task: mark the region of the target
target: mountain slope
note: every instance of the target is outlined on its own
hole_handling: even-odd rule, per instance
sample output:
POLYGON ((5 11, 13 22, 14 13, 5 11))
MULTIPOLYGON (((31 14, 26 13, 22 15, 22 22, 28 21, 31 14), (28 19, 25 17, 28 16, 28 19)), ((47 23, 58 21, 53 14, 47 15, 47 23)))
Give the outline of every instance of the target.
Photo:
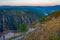
POLYGON ((25 26, 28 27, 29 27, 30 24, 34 21, 35 21, 41 17, 41 15, 38 15, 40 14, 36 11, 31 9, 6 9, 2 8, 4 9, 0 9, 0 31, 3 31, 3 27, 4 29, 5 30, 17 30, 23 20, 25 22, 25 26))
MULTIPOLYGON (((60 11, 56 11, 58 12, 54 12, 47 16, 45 19, 49 20, 44 23, 39 25, 41 26, 36 26, 36 30, 32 32, 30 32, 28 36, 25 38, 23 39, 26 40, 60 40, 60 11), (47 19, 48 18, 50 19, 47 19)), ((38 23, 39 22, 35 23, 38 24, 38 23)), ((43 20, 43 22, 44 22, 44 21, 43 20)), ((40 23, 41 23, 41 22, 40 21, 40 23)))
POLYGON ((52 19, 52 21, 55 17, 56 18, 60 16, 60 9, 59 11, 53 12, 48 15, 45 16, 36 21, 32 23, 32 26, 36 25, 37 23, 41 23, 49 21, 52 19))

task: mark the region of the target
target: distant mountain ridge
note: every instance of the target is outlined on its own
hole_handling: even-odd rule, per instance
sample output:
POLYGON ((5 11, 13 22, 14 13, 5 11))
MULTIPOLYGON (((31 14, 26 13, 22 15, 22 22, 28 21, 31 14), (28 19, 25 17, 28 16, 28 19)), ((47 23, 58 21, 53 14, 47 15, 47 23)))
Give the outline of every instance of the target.
POLYGON ((60 5, 56 5, 54 6, 0 6, 0 9, 4 9, 2 8, 7 9, 12 9, 10 8, 15 9, 22 9, 20 8, 25 9, 32 9, 38 11, 38 12, 43 14, 44 15, 48 14, 54 11, 60 10, 60 5), (44 12, 43 13, 43 11, 44 11, 44 12))

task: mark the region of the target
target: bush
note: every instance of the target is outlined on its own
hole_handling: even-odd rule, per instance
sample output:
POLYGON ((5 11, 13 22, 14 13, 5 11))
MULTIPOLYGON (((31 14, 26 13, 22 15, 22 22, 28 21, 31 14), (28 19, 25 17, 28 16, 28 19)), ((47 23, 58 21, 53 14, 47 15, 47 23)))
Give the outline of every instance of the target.
POLYGON ((26 30, 26 26, 24 21, 23 20, 18 28, 19 31, 23 31, 26 30))

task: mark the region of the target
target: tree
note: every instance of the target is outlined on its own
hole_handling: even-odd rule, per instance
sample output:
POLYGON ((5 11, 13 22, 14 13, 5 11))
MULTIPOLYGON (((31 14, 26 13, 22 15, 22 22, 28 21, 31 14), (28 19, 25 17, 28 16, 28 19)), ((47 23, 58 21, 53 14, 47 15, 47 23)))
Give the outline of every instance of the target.
POLYGON ((23 20, 18 28, 19 31, 25 31, 26 30, 26 26, 24 21, 23 20))

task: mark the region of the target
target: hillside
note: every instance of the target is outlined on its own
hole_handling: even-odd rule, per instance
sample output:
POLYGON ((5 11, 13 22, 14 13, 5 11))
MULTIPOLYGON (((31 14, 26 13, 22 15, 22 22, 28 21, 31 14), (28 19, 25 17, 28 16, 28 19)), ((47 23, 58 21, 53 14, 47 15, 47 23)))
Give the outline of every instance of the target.
POLYGON ((40 20, 41 20, 41 19, 37 21, 37 23, 35 23, 35 25, 39 23, 41 23, 35 27, 37 29, 32 32, 30 32, 28 36, 23 39, 26 40, 60 40, 60 11, 55 11, 57 12, 54 12, 43 18, 46 20, 42 21, 43 22, 42 25, 40 20))
POLYGON ((34 26, 39 23, 39 24, 52 20, 50 19, 54 20, 54 18, 56 18, 60 16, 60 9, 59 11, 53 12, 48 15, 45 16, 32 23, 31 27, 32 26, 34 26))
POLYGON ((4 9, 0 9, 0 32, 2 32, 4 30, 4 31, 11 30, 18 30, 18 29, 20 26, 23 20, 25 23, 24 25, 27 27, 25 28, 29 27, 30 24, 35 21, 41 17, 41 15, 38 15, 40 14, 36 11, 32 9, 6 9, 2 8, 4 9), (4 28, 5 29, 3 29, 3 28, 4 28))

